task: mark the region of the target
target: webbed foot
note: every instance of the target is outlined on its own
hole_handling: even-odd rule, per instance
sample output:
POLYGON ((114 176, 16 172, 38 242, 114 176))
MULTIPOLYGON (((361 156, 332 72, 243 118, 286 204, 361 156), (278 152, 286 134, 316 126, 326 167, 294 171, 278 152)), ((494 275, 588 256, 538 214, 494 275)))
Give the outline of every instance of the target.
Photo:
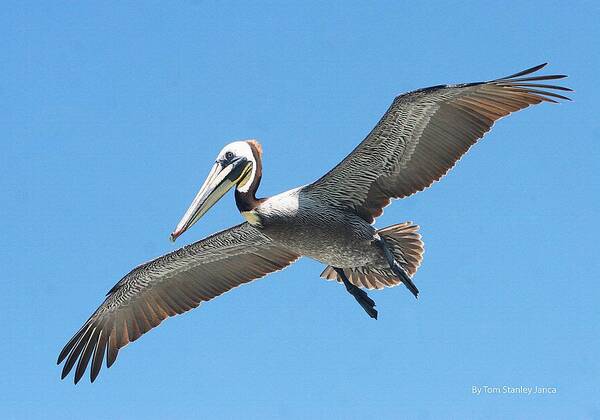
POLYGON ((365 291, 354 285, 350 283, 347 277, 342 269, 333 267, 338 274, 341 278, 347 290, 356 300, 367 313, 371 318, 377 319, 378 313, 374 307, 376 306, 375 302, 371 299, 365 291))

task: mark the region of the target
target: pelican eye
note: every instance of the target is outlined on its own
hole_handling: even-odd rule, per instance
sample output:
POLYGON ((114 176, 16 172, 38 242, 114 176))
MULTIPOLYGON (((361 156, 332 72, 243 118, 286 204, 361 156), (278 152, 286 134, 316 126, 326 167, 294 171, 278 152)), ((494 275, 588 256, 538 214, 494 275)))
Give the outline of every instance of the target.
POLYGON ((231 151, 227 151, 229 152, 226 152, 225 156, 226 160, 232 160, 234 156, 234 155, 231 151))

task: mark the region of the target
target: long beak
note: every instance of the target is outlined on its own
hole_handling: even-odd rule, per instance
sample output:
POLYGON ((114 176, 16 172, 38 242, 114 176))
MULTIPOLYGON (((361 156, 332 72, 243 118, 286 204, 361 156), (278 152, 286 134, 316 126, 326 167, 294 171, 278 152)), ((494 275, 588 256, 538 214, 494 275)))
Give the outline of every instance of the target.
POLYGON ((223 167, 218 162, 214 165, 207 178, 188 209, 180 221, 176 228, 171 234, 170 238, 173 242, 184 232, 200 219, 227 191, 233 187, 240 177, 240 173, 246 168, 241 162, 236 162, 223 167))

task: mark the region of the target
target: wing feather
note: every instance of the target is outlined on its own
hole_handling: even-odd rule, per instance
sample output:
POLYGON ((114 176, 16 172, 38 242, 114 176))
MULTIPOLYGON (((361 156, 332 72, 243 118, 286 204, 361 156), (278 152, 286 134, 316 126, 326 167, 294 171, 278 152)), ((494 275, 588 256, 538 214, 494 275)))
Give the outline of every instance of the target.
POLYGON ((488 132, 497 120, 521 109, 543 102, 556 102, 554 98, 564 100, 570 99, 553 91, 571 91, 568 87, 528 82, 561 79, 564 75, 528 76, 547 65, 542 64, 506 77, 490 81, 455 85, 440 85, 411 92, 398 96, 372 131, 359 146, 334 168, 320 179, 304 188, 305 192, 332 206, 353 210, 370 223, 383 213, 383 208, 389 204, 391 199, 407 197, 426 188, 443 177, 469 149, 473 145, 488 132))
POLYGON ((99 373, 106 352, 107 368, 115 362, 119 349, 134 341, 167 318, 190 310, 209 300, 245 283, 282 269, 296 260, 299 256, 275 244, 251 225, 244 223, 182 248, 135 268, 110 290, 104 302, 65 346, 58 357, 58 363, 65 361, 62 372, 62 379, 76 366, 74 378, 75 384, 80 380, 91 360, 90 378, 93 383, 99 373))

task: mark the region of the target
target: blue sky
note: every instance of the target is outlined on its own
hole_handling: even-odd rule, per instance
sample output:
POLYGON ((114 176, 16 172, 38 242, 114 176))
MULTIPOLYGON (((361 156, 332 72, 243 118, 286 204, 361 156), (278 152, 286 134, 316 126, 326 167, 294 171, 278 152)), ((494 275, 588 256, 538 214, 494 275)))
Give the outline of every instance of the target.
MULTIPOLYGON (((598 225, 599 195, 600 124, 598 119, 599 7, 596 2, 513 2, 494 6, 476 2, 376 2, 228 3, 201 1, 155 2, 4 2, 0 9, 2 142, 0 147, 2 310, 0 409, 3 418, 172 418, 176 417, 328 419, 467 418, 600 418, 600 362, 598 225), (549 60, 548 72, 568 73, 567 85, 577 90, 572 103, 539 106, 502 120, 441 183, 407 200, 394 203, 376 223, 381 227, 410 219, 421 226, 426 248, 424 264, 414 279, 422 293, 418 302, 402 287, 373 293, 381 318, 373 322, 342 287, 318 279, 323 265, 309 259, 168 321, 120 352, 117 363, 93 384, 59 380, 58 351, 97 306, 108 289, 137 264, 174 249, 167 238, 194 195, 221 147, 232 139, 259 138, 264 148, 263 196, 315 180, 347 154, 373 126, 397 93, 435 84, 474 81, 506 75, 549 60), (472 386, 556 386, 557 395, 472 395, 472 386)), ((230 194, 176 244, 189 243, 242 220, 230 194)))

